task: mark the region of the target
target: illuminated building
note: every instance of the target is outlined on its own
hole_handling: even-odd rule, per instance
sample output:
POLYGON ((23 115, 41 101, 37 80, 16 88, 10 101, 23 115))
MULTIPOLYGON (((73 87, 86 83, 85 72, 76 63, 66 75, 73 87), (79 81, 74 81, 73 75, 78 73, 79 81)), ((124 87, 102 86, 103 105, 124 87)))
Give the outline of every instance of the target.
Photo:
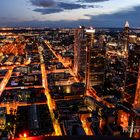
MULTIPOLYGON (((117 43, 108 43, 106 57, 107 62, 106 69, 107 69, 106 76, 106 87, 120 100, 122 104, 124 103, 124 100, 127 104, 124 105, 129 110, 131 110, 131 107, 134 102, 134 97, 136 102, 140 99, 138 99, 140 92, 138 86, 139 85, 137 81, 138 77, 139 59, 140 52, 139 51, 139 46, 137 43, 137 37, 136 33, 132 31, 129 27, 129 26, 128 22, 126 22, 123 33, 121 33, 121 37, 119 38, 117 43)), ((134 133, 132 131, 133 130, 135 126, 140 126, 139 115, 137 112, 126 111, 123 109, 118 112, 118 118, 119 125, 123 127, 123 129, 130 127, 131 131, 129 134, 127 134, 131 137, 133 137, 134 133)), ((138 109, 140 108, 136 108, 136 110, 138 109)))
POLYGON ((125 27, 125 31, 127 38, 127 39, 126 43, 124 39, 125 45, 126 47, 127 45, 127 55, 128 55, 126 59, 126 67, 125 76, 124 91, 129 95, 131 95, 127 98, 128 102, 133 103, 134 101, 136 91, 138 75, 139 65, 139 57, 140 53, 139 50, 139 46, 136 41, 137 36, 136 33, 135 33, 131 30, 130 30, 128 26, 125 27))
POLYGON ((134 102, 135 106, 139 105, 138 106, 140 105, 140 65, 139 63, 139 68, 138 77, 137 86, 135 96, 135 101, 134 102))
POLYGON ((76 29, 75 30, 75 37, 74 52, 74 70, 76 75, 78 75, 78 73, 85 72, 86 60, 86 47, 85 32, 84 27, 79 26, 81 27, 76 29))
POLYGON ((124 50, 127 54, 128 50, 128 45, 129 31, 129 25, 128 21, 126 21, 124 29, 124 50))
POLYGON ((1 107, 0 110, 0 129, 3 130, 5 129, 6 123, 6 108, 5 107, 1 107))
MULTIPOLYGON (((91 33, 90 31, 90 35, 87 31, 87 37, 86 35, 87 39, 87 65, 89 62, 89 84, 90 86, 103 85, 104 81, 104 76, 105 60, 105 55, 106 51, 105 50, 105 46, 101 44, 100 43, 100 39, 102 38, 99 38, 99 40, 96 40, 96 35, 93 34, 95 34, 94 32, 96 31, 94 31, 91 33)), ((87 70, 88 72, 88 69, 87 70)))
MULTIPOLYGON (((140 109, 140 66, 139 64, 139 68, 138 77, 137 86, 135 96, 134 104, 134 108, 139 111, 140 109)), ((140 129, 139 126, 140 128, 140 115, 138 116, 137 116, 133 119, 134 123, 134 126, 138 126, 138 129, 140 129)), ((136 133, 134 133, 134 137, 136 138, 140 138, 140 133, 138 132, 136 133)))
POLYGON ((117 92, 121 93, 121 99, 129 101, 131 103, 133 103, 137 80, 137 74, 139 62, 138 63, 139 57, 139 46, 135 43, 134 43, 136 39, 134 41, 134 38, 138 37, 132 31, 129 27, 129 23, 127 21, 124 27, 124 31, 121 34, 119 38, 117 43, 109 43, 107 44, 106 59, 106 76, 105 83, 107 88, 113 89, 117 92), (132 38, 133 36, 133 40, 132 38))
POLYGON ((82 27, 81 27, 75 30, 75 38, 74 55, 74 69, 77 75, 78 72, 84 79, 85 77, 85 81, 87 88, 90 86, 100 85, 103 84, 104 80, 104 67, 105 53, 104 46, 99 46, 99 44, 94 44, 95 42, 95 29, 89 28, 90 29, 82 27))

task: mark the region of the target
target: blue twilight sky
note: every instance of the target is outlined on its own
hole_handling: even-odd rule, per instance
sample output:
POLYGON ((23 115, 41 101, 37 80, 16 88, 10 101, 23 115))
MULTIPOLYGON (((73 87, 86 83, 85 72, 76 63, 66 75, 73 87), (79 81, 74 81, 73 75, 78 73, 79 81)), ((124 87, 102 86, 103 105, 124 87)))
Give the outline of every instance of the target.
POLYGON ((88 26, 105 27, 122 27, 127 19, 130 23, 130 26, 135 27, 140 27, 140 0, 0 0, 0 25, 1 27, 12 26, 33 26, 38 27, 36 26, 43 27, 45 26, 50 27, 76 27, 80 25, 88 26))

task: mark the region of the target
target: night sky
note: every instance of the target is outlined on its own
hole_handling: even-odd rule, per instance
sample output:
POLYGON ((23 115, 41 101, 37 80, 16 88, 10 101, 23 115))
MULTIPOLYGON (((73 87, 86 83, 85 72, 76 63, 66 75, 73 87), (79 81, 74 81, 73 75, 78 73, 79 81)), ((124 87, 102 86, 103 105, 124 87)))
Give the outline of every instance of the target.
POLYGON ((140 0, 0 0, 0 26, 3 27, 10 27, 8 26, 14 27, 22 26, 45 27, 77 27, 80 25, 88 26, 103 27, 123 27, 126 20, 129 21, 131 27, 140 27, 140 0))

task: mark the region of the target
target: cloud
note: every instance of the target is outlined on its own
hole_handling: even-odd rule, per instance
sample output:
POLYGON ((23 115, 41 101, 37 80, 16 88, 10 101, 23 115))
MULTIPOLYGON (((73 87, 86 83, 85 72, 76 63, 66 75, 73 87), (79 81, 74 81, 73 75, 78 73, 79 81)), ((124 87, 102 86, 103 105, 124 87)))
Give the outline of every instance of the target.
POLYGON ((61 12, 64 10, 59 8, 60 9, 57 9, 53 8, 55 9, 51 8, 47 9, 40 9, 38 8, 33 11, 38 12, 40 12, 42 15, 47 14, 51 14, 61 12))
POLYGON ((33 6, 44 7, 50 7, 55 6, 56 2, 52 0, 30 0, 30 2, 31 2, 33 6))
POLYGON ((78 4, 68 3, 62 2, 58 2, 54 7, 54 5, 51 7, 49 7, 49 6, 45 8, 46 7, 41 8, 37 8, 32 11, 39 12, 44 15, 45 14, 52 14, 64 11, 65 10, 71 10, 78 9, 83 8, 81 9, 92 8, 97 8, 97 5, 86 5, 78 4))
POLYGON ((63 8, 61 9, 69 10, 83 8, 84 9, 88 7, 86 5, 76 4, 68 3, 60 2, 59 4, 58 2, 58 7, 63 8))
POLYGON ((91 3, 100 2, 111 1, 109 0, 79 0, 79 2, 91 3))

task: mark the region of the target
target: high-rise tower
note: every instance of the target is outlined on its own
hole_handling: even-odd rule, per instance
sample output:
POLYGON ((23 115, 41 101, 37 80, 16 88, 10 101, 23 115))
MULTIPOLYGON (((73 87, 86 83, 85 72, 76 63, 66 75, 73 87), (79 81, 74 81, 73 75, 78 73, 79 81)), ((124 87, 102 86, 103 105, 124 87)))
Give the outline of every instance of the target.
POLYGON ((135 98, 133 106, 137 113, 135 114, 133 114, 135 115, 131 117, 133 118, 132 121, 132 126, 131 124, 132 127, 132 131, 133 129, 132 134, 132 136, 136 138, 140 138, 140 132, 139 134, 140 126, 140 112, 139 114, 140 106, 140 63, 139 65, 138 78, 136 91, 135 96, 135 98))
POLYGON ((138 77, 137 86, 135 95, 134 106, 136 106, 140 107, 140 65, 139 63, 139 68, 138 77))
POLYGON ((104 65, 105 53, 104 49, 102 45, 99 45, 99 40, 96 39, 96 42, 95 39, 95 29, 91 28, 87 28, 81 27, 75 30, 75 38, 74 55, 74 69, 76 74, 79 73, 83 78, 87 88, 90 86, 93 86, 102 84, 104 80, 104 65), (95 43, 97 44, 94 44, 95 43))
MULTIPOLYGON (((129 24, 127 20, 124 27, 124 49, 125 55, 129 55, 128 54, 128 50, 129 36, 129 24)), ((128 56, 126 56, 126 57, 127 57, 128 56)))
POLYGON ((74 70, 76 75, 78 76, 78 73, 84 72, 85 71, 86 59, 85 60, 86 54, 86 48, 85 39, 85 35, 84 31, 85 33, 84 27, 80 26, 79 28, 75 29, 75 36, 74 51, 74 70))
POLYGON ((86 89, 89 89, 90 86, 92 86, 91 79, 91 62, 92 64, 91 60, 92 54, 91 53, 92 49, 94 46, 94 39, 95 29, 91 29, 93 28, 89 29, 86 29, 86 70, 85 77, 86 89))

